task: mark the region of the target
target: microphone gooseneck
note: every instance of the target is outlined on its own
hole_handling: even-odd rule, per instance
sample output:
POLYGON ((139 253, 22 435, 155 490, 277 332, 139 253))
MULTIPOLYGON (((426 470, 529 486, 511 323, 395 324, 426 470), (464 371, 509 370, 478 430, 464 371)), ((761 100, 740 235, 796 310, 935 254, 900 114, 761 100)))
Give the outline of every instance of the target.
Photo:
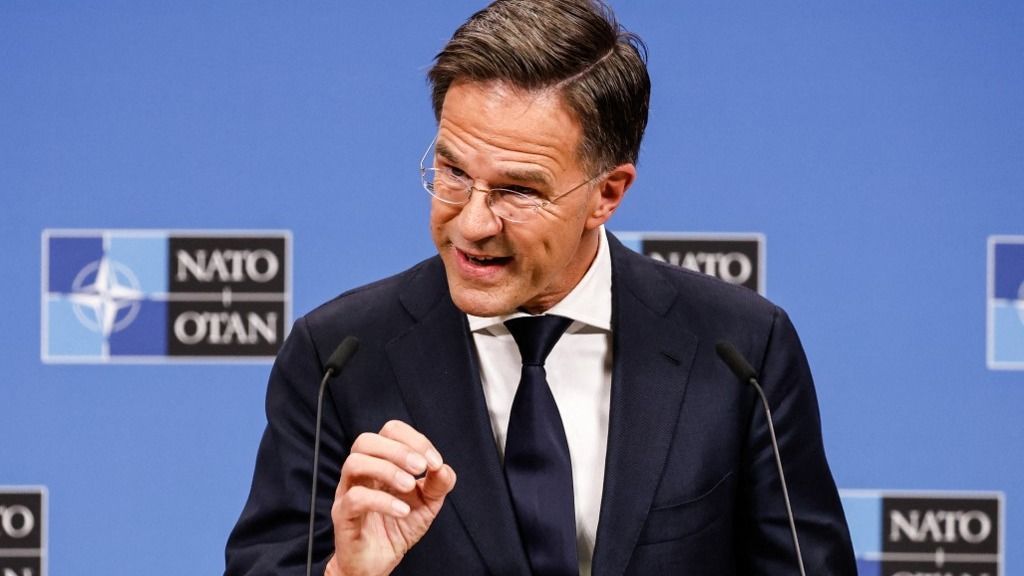
POLYGON ((347 336, 337 347, 330 356, 324 366, 325 371, 318 390, 315 427, 309 520, 306 571, 306 576, 311 576, 312 570, 313 537, 314 533, 316 499, 318 480, 319 456, 323 400, 327 381, 332 377, 338 374, 358 349, 360 340, 352 336, 347 336))
POLYGON ((782 462, 770 408, 763 390, 758 381, 757 373, 742 354, 729 342, 722 341, 717 343, 715 349, 720 358, 740 380, 752 386, 757 393, 761 401, 765 412, 768 425, 771 443, 781 484, 788 519, 795 551, 801 576, 806 575, 787 486, 782 466, 782 462))

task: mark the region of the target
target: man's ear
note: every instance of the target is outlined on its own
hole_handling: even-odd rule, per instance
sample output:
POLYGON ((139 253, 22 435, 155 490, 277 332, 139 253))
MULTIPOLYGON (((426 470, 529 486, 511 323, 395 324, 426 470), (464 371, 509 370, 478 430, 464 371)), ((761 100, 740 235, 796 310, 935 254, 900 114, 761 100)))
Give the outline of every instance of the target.
POLYGON ((623 200, 625 194, 636 178, 636 169, 634 164, 626 163, 613 168, 600 182, 594 196, 592 208, 588 216, 586 225, 587 229, 593 229, 605 223, 623 200))

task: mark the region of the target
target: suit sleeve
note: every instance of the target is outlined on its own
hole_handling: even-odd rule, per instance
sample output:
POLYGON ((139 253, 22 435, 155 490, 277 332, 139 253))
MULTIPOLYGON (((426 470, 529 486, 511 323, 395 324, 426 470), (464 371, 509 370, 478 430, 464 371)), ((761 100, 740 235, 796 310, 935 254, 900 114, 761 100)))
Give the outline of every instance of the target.
MULTIPOLYGON (((267 389, 266 406, 267 425, 259 446, 250 494, 241 515, 228 540, 226 548, 226 576, 241 576, 305 574, 316 403, 322 365, 304 319, 299 319, 284 344, 272 369, 267 389)), ((325 433, 340 430, 331 403, 325 398, 317 499, 317 517, 314 540, 314 574, 323 574, 327 560, 333 548, 333 530, 330 513, 343 456, 343 442, 339 433, 325 433)))
MULTIPOLYGON (((775 307, 775 314, 759 371, 760 381, 771 408, 803 558, 807 574, 853 576, 857 573, 849 533, 839 497, 824 451, 817 400, 808 364, 796 331, 784 311, 775 307)), ((756 404, 752 411, 742 475, 745 480, 738 518, 738 546, 747 553, 741 555, 739 574, 796 574, 796 559, 764 410, 752 387, 750 400, 756 404)))

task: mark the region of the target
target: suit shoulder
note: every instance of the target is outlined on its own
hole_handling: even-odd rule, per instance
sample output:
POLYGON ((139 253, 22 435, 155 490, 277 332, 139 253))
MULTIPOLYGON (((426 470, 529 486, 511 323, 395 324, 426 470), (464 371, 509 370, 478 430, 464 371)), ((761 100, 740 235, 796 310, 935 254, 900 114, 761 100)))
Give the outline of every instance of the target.
POLYGON ((652 258, 624 247, 623 258, 632 262, 632 267, 654 273, 661 279, 682 292, 687 298, 694 299, 706 305, 720 304, 730 306, 738 306, 754 310, 774 309, 775 305, 755 291, 745 287, 729 283, 710 275, 652 258))
POLYGON ((719 328, 763 331, 770 329, 781 313, 786 314, 779 307, 756 292, 745 287, 728 283, 715 277, 651 258, 625 248, 618 256, 619 266, 627 271, 625 279, 628 287, 641 300, 662 313, 671 312, 689 327, 699 332, 703 329, 719 328))
POLYGON ((303 319, 314 333, 319 328, 334 331, 339 326, 347 326, 349 330, 359 330, 372 326, 394 326, 407 324, 411 318, 403 302, 402 294, 411 289, 410 284, 421 283, 428 285, 437 285, 437 281, 432 279, 440 274, 443 279, 443 268, 438 257, 432 257, 394 275, 346 291, 317 307, 305 315, 303 319))
POLYGON ((669 278, 674 282, 687 289, 687 294, 693 297, 700 298, 703 304, 709 305, 717 303, 729 306, 738 306, 745 309, 757 310, 774 309, 776 305, 754 290, 737 284, 732 284, 714 276, 675 265, 651 259, 661 274, 669 278))

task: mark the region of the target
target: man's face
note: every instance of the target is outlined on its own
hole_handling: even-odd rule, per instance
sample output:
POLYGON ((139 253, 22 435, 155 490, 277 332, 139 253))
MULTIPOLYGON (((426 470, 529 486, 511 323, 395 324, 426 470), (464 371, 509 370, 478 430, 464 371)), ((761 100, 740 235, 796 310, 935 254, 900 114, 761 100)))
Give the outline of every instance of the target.
MULTIPOLYGON (((444 263, 453 301, 462 311, 479 316, 494 316, 522 309, 538 314, 558 302, 578 283, 595 257, 598 245, 598 228, 612 213, 632 179, 632 165, 628 166, 627 177, 618 176, 619 186, 600 178, 544 207, 525 222, 506 222, 493 214, 487 204, 487 194, 474 191, 466 205, 454 206, 433 198, 430 221, 433 240, 444 263)), ((522 91, 500 83, 455 82, 448 91, 442 109, 433 162, 436 168, 451 167, 474 182, 475 189, 507 188, 535 190, 542 198, 551 199, 596 176, 586 172, 576 157, 582 129, 556 93, 549 91, 522 91)))

